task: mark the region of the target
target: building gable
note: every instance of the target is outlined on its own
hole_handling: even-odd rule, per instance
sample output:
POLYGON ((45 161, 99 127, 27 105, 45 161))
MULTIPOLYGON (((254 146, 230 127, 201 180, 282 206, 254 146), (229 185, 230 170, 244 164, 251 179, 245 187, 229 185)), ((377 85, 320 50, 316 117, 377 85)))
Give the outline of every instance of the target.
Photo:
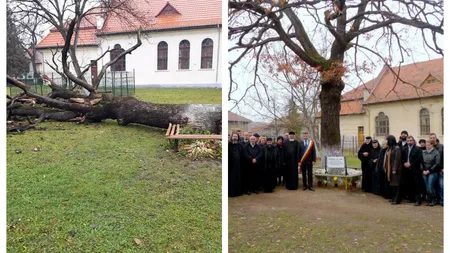
POLYGON ((442 80, 440 80, 430 73, 427 77, 422 83, 420 86, 423 86, 427 84, 442 84, 442 80))
POLYGON ((177 10, 168 2, 167 3, 162 9, 156 16, 157 17, 165 15, 177 14, 181 15, 181 13, 177 10))

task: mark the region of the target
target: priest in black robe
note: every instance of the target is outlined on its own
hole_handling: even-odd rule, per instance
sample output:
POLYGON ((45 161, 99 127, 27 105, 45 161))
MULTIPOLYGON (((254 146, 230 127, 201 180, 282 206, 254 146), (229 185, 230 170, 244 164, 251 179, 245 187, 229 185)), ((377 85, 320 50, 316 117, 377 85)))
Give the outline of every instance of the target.
POLYGON ((274 191, 277 181, 276 175, 277 167, 277 162, 278 152, 277 148, 271 143, 273 142, 272 138, 267 138, 266 144, 263 149, 263 188, 265 193, 269 193, 274 191))
POLYGON ((247 177, 248 182, 249 192, 254 192, 252 193, 258 194, 259 187, 260 183, 259 181, 261 177, 261 173, 260 168, 262 157, 262 151, 260 146, 256 142, 256 137, 251 135, 250 142, 244 148, 245 157, 247 161, 248 167, 248 179, 247 177))
POLYGON ((276 147, 278 152, 277 161, 277 179, 278 185, 280 185, 284 186, 286 178, 285 167, 284 155, 283 145, 284 139, 281 135, 277 138, 277 142, 276 147))
POLYGON ((243 146, 239 142, 239 136, 236 132, 231 135, 231 142, 229 143, 228 156, 228 197, 234 197, 242 195, 241 173, 241 169, 243 161, 244 156, 243 146))
POLYGON ((372 149, 372 141, 370 136, 366 136, 365 143, 364 142, 358 152, 358 157, 361 161, 362 179, 362 190, 366 192, 371 192, 372 190, 372 178, 371 167, 369 164, 369 160, 372 149))
POLYGON ((289 190, 298 190, 298 183, 299 179, 298 174, 298 168, 301 157, 300 158, 301 153, 301 149, 299 143, 295 138, 295 132, 289 132, 289 139, 283 144, 284 156, 284 160, 286 164, 286 188, 289 190))
POLYGON ((381 150, 380 144, 379 144, 378 140, 373 140, 372 142, 372 146, 373 148, 371 154, 370 152, 369 161, 369 166, 371 167, 372 183, 371 182, 372 188, 372 193, 376 194, 377 195, 381 195, 379 184, 379 181, 377 167, 379 157, 381 150))

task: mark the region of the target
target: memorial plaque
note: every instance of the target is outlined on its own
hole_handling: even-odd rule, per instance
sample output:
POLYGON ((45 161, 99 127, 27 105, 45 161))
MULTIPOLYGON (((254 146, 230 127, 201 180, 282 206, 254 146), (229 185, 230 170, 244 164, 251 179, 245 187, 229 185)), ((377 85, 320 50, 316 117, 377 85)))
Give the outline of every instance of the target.
POLYGON ((346 162, 345 157, 341 156, 329 156, 331 157, 326 157, 326 168, 327 174, 334 175, 347 175, 346 170, 346 162))

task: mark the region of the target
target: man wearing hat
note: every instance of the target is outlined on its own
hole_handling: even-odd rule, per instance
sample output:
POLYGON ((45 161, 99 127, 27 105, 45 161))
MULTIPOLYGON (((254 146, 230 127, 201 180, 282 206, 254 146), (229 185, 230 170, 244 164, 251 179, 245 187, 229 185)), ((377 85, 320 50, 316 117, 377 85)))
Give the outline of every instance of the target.
POLYGON ((256 143, 259 144, 260 136, 258 133, 254 133, 253 136, 256 137, 256 143))
POLYGON ((273 192, 275 188, 277 181, 276 175, 277 167, 277 163, 278 151, 276 147, 272 145, 273 142, 272 138, 267 138, 266 143, 263 148, 263 162, 262 166, 263 172, 263 188, 265 193, 273 192))
POLYGON ((399 140, 397 144, 400 148, 406 147, 405 146, 407 145, 407 141, 408 133, 406 130, 403 130, 401 133, 401 137, 400 135, 399 140))
POLYGON ((370 136, 366 136, 365 143, 363 143, 358 152, 358 157, 361 161, 362 179, 362 190, 366 192, 371 192, 372 190, 372 185, 371 187, 372 180, 372 176, 371 167, 369 163, 370 155, 372 151, 373 146, 372 145, 372 140, 370 136))
POLYGON ((286 169, 286 180, 285 178, 286 185, 287 190, 298 190, 298 168, 300 160, 301 151, 299 143, 295 138, 295 132, 289 132, 289 137, 287 141, 283 144, 284 156, 284 160, 286 164, 285 171, 286 169))

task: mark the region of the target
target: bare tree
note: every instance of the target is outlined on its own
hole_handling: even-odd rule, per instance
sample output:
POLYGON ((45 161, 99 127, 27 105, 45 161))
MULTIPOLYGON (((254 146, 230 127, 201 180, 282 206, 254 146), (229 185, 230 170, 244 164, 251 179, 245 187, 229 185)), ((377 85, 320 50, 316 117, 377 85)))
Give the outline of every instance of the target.
POLYGON ((262 61, 261 66, 265 71, 262 75, 273 84, 282 88, 284 96, 284 100, 291 99, 301 115, 302 125, 306 127, 311 134, 314 140, 319 140, 319 134, 316 128, 316 117, 319 111, 320 77, 319 73, 314 69, 301 60, 298 56, 288 53, 286 46, 283 46, 282 50, 273 52, 273 48, 270 52, 266 52, 264 56, 269 61, 262 61))
POLYGON ((423 47, 437 54, 443 55, 443 50, 439 44, 439 39, 443 33, 443 1, 405 1, 401 0, 391 1, 374 0, 348 1, 343 0, 327 1, 299 0, 284 1, 254 0, 229 0, 229 39, 236 42, 235 46, 229 48, 229 52, 237 52, 238 56, 230 62, 229 68, 230 74, 230 86, 229 101, 234 100, 237 104, 241 99, 231 98, 231 91, 236 90, 237 83, 232 73, 233 68, 247 57, 250 56, 255 64, 253 84, 248 87, 244 93, 245 96, 251 88, 263 95, 268 92, 259 84, 263 83, 260 73, 260 62, 266 60, 261 57, 264 48, 281 43, 289 49, 289 53, 294 55, 311 67, 316 69, 320 74, 320 92, 319 96, 321 112, 321 141, 324 153, 339 153, 340 140, 339 119, 341 93, 345 86, 343 76, 348 70, 347 62, 352 62, 357 73, 363 64, 359 60, 358 56, 360 52, 368 55, 372 58, 376 57, 390 67, 394 52, 400 54, 400 63, 412 54, 408 43, 402 36, 402 32, 418 31, 423 41, 423 47), (333 41, 326 46, 330 49, 328 54, 321 54, 316 45, 317 40, 321 40, 329 36, 333 41), (387 45, 388 49, 382 52, 375 47, 368 46, 369 42, 387 45), (313 23, 315 27, 311 27, 304 22, 313 23))
POLYGON ((175 105, 147 103, 140 101, 133 97, 113 97, 98 93, 97 89, 108 68, 127 54, 131 54, 135 50, 142 45, 141 36, 141 31, 150 29, 152 25, 146 13, 142 12, 131 0, 118 1, 100 0, 19 0, 7 3, 16 15, 26 15, 40 18, 46 23, 54 27, 62 35, 64 42, 60 50, 62 68, 61 72, 76 85, 88 91, 88 94, 83 94, 61 87, 47 77, 43 76, 53 91, 47 96, 37 94, 27 85, 7 75, 7 82, 20 88, 24 92, 8 102, 8 116, 33 116, 37 117, 35 124, 45 119, 62 120, 77 120, 87 122, 97 122, 107 119, 117 119, 118 125, 126 125, 130 123, 135 123, 164 128, 170 123, 193 126, 193 128, 210 130, 216 132, 221 132, 221 105, 175 105), (136 32, 136 44, 125 50, 103 65, 97 78, 91 83, 87 82, 84 76, 91 66, 104 57, 114 49, 108 49, 98 58, 85 67, 81 66, 77 57, 78 44, 81 24, 88 18, 97 15, 116 15, 128 27, 136 32), (41 106, 30 107, 16 102, 30 100, 41 106))

